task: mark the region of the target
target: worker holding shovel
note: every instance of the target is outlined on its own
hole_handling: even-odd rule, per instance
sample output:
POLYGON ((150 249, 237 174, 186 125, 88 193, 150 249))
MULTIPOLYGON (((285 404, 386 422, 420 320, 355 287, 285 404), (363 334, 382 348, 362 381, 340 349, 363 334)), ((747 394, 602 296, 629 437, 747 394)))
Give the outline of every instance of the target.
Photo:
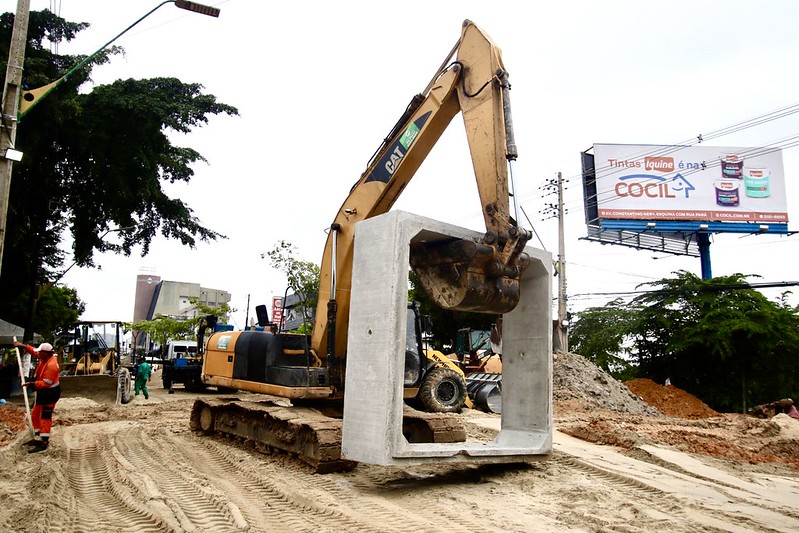
POLYGON ((14 346, 25 350, 40 361, 36 367, 34 381, 27 382, 25 386, 36 391, 36 399, 31 415, 32 423, 34 430, 34 438, 24 444, 31 446, 29 453, 34 453, 46 450, 49 445, 49 441, 52 425, 52 417, 55 406, 60 397, 61 391, 59 381, 59 365, 53 351, 53 346, 49 343, 43 343, 37 348, 14 341, 14 346))

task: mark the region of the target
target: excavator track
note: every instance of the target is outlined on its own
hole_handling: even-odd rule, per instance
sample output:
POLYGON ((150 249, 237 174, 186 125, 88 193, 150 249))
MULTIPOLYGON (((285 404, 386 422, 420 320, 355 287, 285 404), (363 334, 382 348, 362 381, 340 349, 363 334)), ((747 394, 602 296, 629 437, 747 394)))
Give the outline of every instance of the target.
POLYGON ((197 399, 192 409, 190 424, 192 430, 211 434, 215 433, 241 438, 272 448, 282 450, 296 456, 308 464, 318 473, 325 473, 352 470, 358 463, 341 458, 341 441, 342 419, 325 415, 313 408, 293 406, 287 407, 268 401, 257 402, 214 400, 201 400, 197 399))
MULTIPOLYGON (((312 467, 315 472, 321 474, 351 470, 357 466, 357 462, 341 458, 341 442, 343 419, 339 416, 331 416, 311 407, 279 405, 271 401, 211 400, 198 400, 194 403, 190 419, 190 430, 209 434, 219 434, 240 438, 294 455, 312 467)), ((466 438, 465 430, 461 421, 450 415, 420 412, 406 406, 404 413, 403 432, 409 442, 463 442, 466 438)))

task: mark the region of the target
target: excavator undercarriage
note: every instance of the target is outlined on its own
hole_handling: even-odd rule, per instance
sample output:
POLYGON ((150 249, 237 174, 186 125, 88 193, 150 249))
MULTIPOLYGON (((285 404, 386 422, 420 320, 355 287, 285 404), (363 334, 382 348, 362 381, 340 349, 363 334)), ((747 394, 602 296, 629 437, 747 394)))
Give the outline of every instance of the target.
MULTIPOLYGON (((190 428, 194 431, 237 438, 271 450, 281 450, 297 457, 312 467, 315 473, 326 473, 351 470, 358 463, 341 457, 343 414, 342 408, 326 404, 301 404, 288 407, 284 400, 242 401, 236 397, 228 399, 196 400, 191 413, 190 428)), ((444 443, 465 442, 466 434, 460 419, 446 415, 424 412, 405 406, 403 416, 403 434, 408 441, 414 443, 444 443)))

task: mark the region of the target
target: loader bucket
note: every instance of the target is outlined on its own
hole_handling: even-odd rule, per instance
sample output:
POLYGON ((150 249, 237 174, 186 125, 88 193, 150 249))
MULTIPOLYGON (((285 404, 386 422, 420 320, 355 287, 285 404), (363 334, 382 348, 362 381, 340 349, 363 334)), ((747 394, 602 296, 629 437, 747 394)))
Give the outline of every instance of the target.
POLYGON ((81 397, 90 399, 99 403, 110 404, 125 404, 130 402, 132 398, 130 373, 126 368, 122 368, 116 375, 108 374, 81 375, 61 376, 59 380, 61 387, 61 397, 81 397))
POLYGON ((521 273, 530 261, 529 255, 523 253, 518 255, 511 266, 503 267, 497 259, 495 247, 469 240, 457 239, 447 239, 438 241, 416 242, 411 244, 410 264, 428 294, 438 306, 444 309, 501 314, 512 311, 516 306, 520 298, 519 278, 521 273))

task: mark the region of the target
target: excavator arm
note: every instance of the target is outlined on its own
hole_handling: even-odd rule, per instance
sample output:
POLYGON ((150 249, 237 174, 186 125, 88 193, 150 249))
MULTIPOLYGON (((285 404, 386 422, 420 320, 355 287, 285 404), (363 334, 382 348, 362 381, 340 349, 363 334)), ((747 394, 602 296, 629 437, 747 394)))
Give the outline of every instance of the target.
POLYGON ((450 309, 503 313, 512 310, 518 301, 518 277, 530 261, 522 251, 531 233, 518 227, 516 217, 510 215, 508 166, 516 157, 508 99, 509 87, 499 48, 475 25, 468 20, 463 23, 461 38, 424 92, 416 96, 380 147, 338 211, 329 232, 321 265, 320 285, 311 348, 318 354, 328 354, 328 366, 337 366, 330 360, 342 358, 346 352, 355 226, 357 222, 389 211, 456 114, 460 112, 463 118, 486 226, 485 236, 480 243, 452 240, 418 244, 412 247, 411 264, 426 290, 438 305, 450 309))

